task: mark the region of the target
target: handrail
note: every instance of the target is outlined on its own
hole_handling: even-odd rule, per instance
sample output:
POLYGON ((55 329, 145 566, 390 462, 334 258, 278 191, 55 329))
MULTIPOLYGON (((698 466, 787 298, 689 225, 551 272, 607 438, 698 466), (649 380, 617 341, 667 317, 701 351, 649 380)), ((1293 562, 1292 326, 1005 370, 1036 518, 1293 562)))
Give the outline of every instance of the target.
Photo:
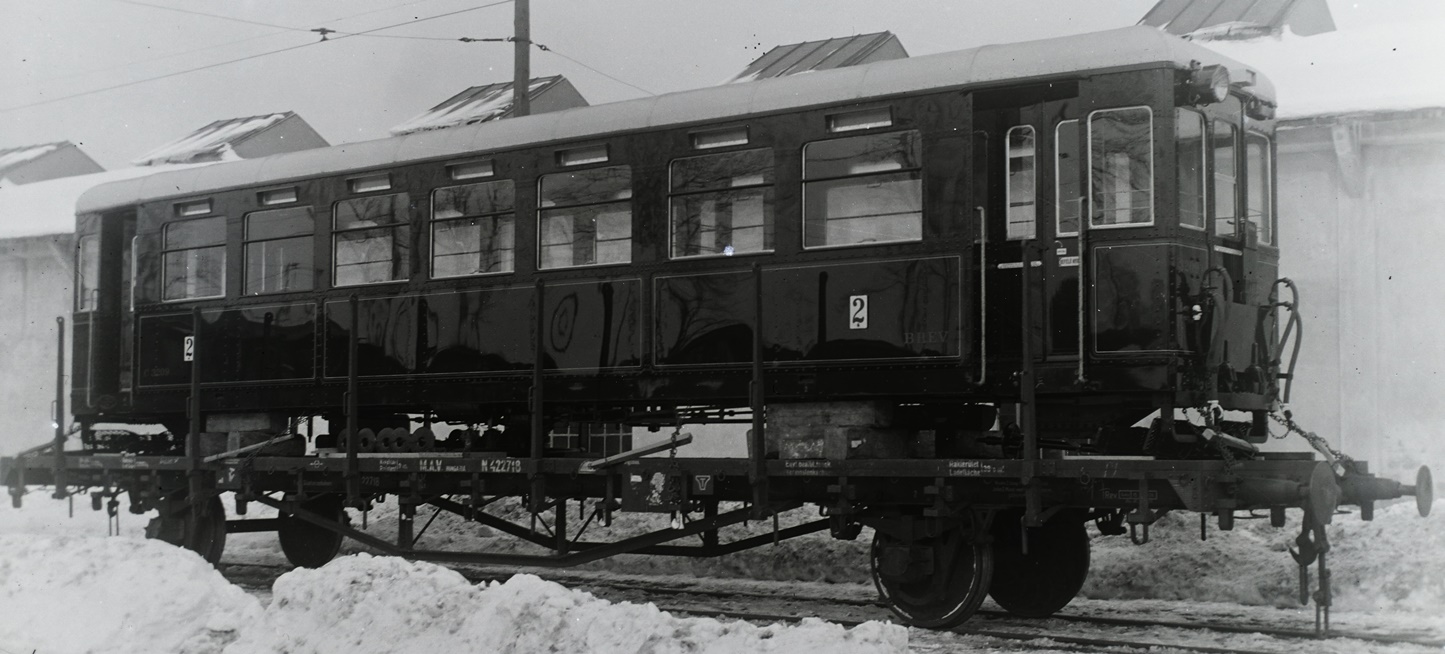
POLYGON ((987 235, 987 221, 986 210, 984 206, 975 206, 975 211, 979 221, 980 238, 979 257, 979 301, 980 307, 978 328, 979 338, 979 372, 978 385, 984 385, 987 374, 987 360, 986 356, 987 334, 986 318, 987 314, 987 253, 988 242, 987 235))

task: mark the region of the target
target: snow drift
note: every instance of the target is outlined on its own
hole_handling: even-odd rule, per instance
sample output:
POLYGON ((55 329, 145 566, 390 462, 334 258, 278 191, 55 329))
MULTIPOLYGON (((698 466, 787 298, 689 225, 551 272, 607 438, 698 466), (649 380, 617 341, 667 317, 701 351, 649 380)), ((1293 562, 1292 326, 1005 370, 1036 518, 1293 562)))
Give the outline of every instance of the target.
POLYGON ((191 552, 157 542, 128 538, 0 536, 0 642, 12 651, 224 654, 444 652, 478 651, 523 654, 534 652, 699 652, 716 653, 767 652, 857 654, 907 651, 907 629, 873 621, 851 629, 813 619, 794 625, 757 626, 749 623, 675 617, 650 605, 614 604, 530 575, 518 575, 505 582, 476 587, 455 571, 432 564, 364 554, 343 557, 318 570, 298 569, 282 576, 274 583, 272 604, 266 609, 191 552))

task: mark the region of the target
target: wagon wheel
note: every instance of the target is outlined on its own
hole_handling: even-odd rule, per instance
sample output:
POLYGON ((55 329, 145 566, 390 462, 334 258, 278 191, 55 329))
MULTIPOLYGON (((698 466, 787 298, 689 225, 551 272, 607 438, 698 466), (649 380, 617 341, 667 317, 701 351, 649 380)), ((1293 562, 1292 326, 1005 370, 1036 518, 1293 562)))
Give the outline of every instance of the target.
POLYGON ((974 541, 970 528, 954 528, 939 536, 907 542, 880 531, 875 533, 870 556, 873 580, 880 594, 903 622, 912 626, 934 629, 948 629, 963 623, 977 610, 987 592, 993 567, 991 545, 974 541))
MULTIPOLYGON (((213 564, 219 563, 224 549, 226 537, 226 516, 224 507, 219 497, 213 495, 202 513, 193 550, 202 556, 207 561, 213 564)), ((182 497, 181 501, 161 502, 159 515, 148 522, 145 533, 146 538, 160 540, 179 547, 186 547, 186 537, 191 521, 191 510, 182 497)))
MULTIPOLYGON (((299 567, 316 568, 323 566, 335 557, 344 538, 341 534, 288 514, 283 514, 280 518, 277 533, 281 548, 288 561, 299 567)), ((347 521, 341 495, 324 495, 301 503, 299 508, 344 525, 347 521)))
POLYGON ((996 517, 992 528, 995 571, 989 591, 990 596, 1005 610, 1020 617, 1040 618, 1050 616, 1068 604, 1077 594, 1086 579, 1090 565, 1090 544, 1083 515, 1076 511, 1064 511, 1055 515, 1042 526, 1028 530, 1028 554, 1023 553, 1020 526, 1023 512, 1017 509, 1001 511, 996 517))

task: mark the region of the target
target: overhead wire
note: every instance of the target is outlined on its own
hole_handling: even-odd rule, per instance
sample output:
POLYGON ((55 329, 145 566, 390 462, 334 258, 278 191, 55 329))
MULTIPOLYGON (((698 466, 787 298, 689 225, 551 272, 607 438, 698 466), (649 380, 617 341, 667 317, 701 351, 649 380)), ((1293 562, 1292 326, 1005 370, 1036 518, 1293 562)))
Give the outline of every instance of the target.
MULTIPOLYGON (((283 31, 272 32, 192 49, 168 53, 145 59, 137 60, 106 67, 93 69, 52 77, 43 82, 51 82, 100 73, 169 59, 285 34, 294 28, 284 28, 283 31)), ((386 11, 390 11, 413 5, 437 1, 435 0, 414 0, 406 2, 330 19, 320 22, 332 24, 386 11)), ((37 86, 36 82, 18 86, 22 89, 37 86)), ((170 9, 159 5, 145 5, 161 8, 170 9)), ((122 2, 127 0, 112 0, 122 2)))
POLYGON ((447 17, 497 6, 509 3, 514 0, 501 0, 488 4, 477 6, 357 32, 340 32, 326 30, 341 35, 329 40, 323 32, 321 40, 273 50, 215 63, 85 91, 15 106, 0 108, 0 113, 21 110, 87 96, 210 69, 313 46, 330 41, 336 41, 351 37, 366 35, 381 31, 447 17))
MULTIPOLYGON (((488 42, 512 41, 512 38, 453 38, 410 35, 384 35, 377 32, 448 17, 510 3, 514 0, 504 0, 356 32, 350 32, 320 28, 299 28, 171 7, 133 0, 110 0, 119 3, 173 11, 289 31, 320 33, 320 40, 264 52, 201 66, 20 105, 0 108, 1 113, 36 107, 210 69, 312 46, 332 40, 361 36, 437 41, 488 42), (331 33, 337 35, 334 39, 328 37, 331 33)), ((655 92, 610 74, 548 46, 532 41, 540 51, 552 54, 603 77, 650 95, 657 95, 655 92)), ((331 23, 414 4, 419 4, 430 0, 416 1, 326 21, 331 23)))

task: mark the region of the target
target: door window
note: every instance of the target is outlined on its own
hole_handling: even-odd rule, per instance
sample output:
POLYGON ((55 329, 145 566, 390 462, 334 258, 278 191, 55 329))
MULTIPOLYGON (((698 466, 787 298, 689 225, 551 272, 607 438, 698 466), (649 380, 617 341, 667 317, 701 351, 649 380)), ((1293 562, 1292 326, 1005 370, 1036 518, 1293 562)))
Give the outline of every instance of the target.
POLYGON ((1090 116, 1089 135, 1091 228, 1103 228, 1147 225, 1153 223, 1152 112, 1147 106, 1096 111, 1090 116))

